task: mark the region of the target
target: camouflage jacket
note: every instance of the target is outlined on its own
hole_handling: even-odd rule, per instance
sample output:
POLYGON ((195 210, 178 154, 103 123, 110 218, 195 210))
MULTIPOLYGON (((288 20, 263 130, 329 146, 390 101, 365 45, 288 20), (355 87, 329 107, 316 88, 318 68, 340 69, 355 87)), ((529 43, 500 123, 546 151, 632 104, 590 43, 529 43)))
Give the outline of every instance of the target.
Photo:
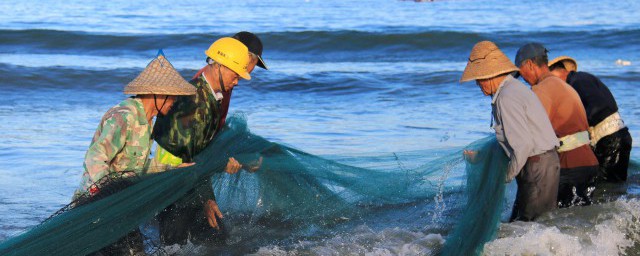
POLYGON ((210 86, 206 81, 203 75, 200 76, 190 82, 197 88, 196 95, 179 97, 176 101, 167 115, 157 117, 153 132, 153 138, 160 146, 175 156, 182 158, 183 162, 192 162, 194 156, 201 152, 213 139, 221 126, 221 107, 220 102, 216 101, 210 86))
POLYGON ((152 125, 147 121, 145 112, 141 100, 136 98, 129 98, 107 111, 103 117, 94 135, 93 139, 85 156, 84 166, 85 172, 83 173, 82 188, 76 194, 86 192, 91 184, 99 180, 109 173, 127 171, 133 171, 137 174, 144 173, 146 163, 148 159, 152 143, 151 137, 152 125))

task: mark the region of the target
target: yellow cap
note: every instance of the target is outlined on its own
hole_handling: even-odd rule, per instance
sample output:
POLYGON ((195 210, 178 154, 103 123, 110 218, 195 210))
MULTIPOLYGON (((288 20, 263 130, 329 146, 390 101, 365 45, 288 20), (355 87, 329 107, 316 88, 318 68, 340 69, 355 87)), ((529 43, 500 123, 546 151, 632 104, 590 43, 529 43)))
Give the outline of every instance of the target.
POLYGON ((228 37, 224 37, 215 41, 205 52, 205 54, 216 62, 230 69, 246 80, 252 79, 247 69, 250 58, 248 48, 238 40, 228 37))

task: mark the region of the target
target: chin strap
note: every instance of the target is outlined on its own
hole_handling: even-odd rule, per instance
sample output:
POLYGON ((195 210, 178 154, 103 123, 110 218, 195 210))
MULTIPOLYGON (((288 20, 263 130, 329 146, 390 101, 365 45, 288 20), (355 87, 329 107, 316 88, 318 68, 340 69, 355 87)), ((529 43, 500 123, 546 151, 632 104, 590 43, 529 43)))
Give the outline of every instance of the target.
POLYGON ((222 92, 225 93, 226 93, 226 89, 225 88, 224 83, 221 72, 222 65, 218 64, 219 81, 220 87, 222 92))
POLYGON ((168 95, 166 95, 161 107, 159 108, 158 109, 157 103, 157 99, 155 93, 154 95, 154 104, 156 109, 158 113, 157 115, 162 115, 161 110, 163 108, 167 101, 168 97, 168 95))

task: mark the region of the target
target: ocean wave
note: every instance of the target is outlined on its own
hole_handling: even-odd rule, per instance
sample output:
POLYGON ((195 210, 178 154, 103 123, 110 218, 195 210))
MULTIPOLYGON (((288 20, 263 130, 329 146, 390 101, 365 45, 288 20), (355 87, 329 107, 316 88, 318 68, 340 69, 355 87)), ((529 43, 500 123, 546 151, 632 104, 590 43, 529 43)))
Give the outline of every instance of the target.
MULTIPOLYGON (((461 62, 423 63, 402 62, 398 63, 390 63, 379 69, 380 63, 314 63, 281 61, 283 62, 274 62, 274 68, 268 71, 256 70, 251 81, 241 81, 241 87, 246 85, 257 91, 295 91, 313 93, 327 92, 333 95, 385 92, 391 95, 412 92, 404 89, 419 86, 455 83, 465 64, 461 62), (399 82, 397 77, 403 77, 399 82)), ((30 59, 17 56, 3 59, 8 60, 14 64, 0 64, 0 77, 4 77, 0 84, 0 88, 15 90, 34 88, 78 88, 84 90, 111 90, 118 88, 134 79, 146 65, 150 59, 121 59, 113 57, 78 56, 46 56, 51 61, 37 62, 24 61, 30 59), (43 76, 38 74, 48 74, 43 76)), ((195 61, 171 61, 187 81, 203 66, 205 62, 195 61)))
MULTIPOLYGON (((275 60, 270 63, 270 68, 268 72, 279 73, 292 76, 299 76, 317 73, 340 73, 367 74, 372 73, 389 74, 424 73, 446 71, 462 71, 466 62, 457 60, 445 61, 418 62, 405 60, 401 61, 362 61, 358 62, 344 61, 318 62, 291 60, 275 60)), ((58 67, 72 69, 97 70, 130 69, 143 69, 157 54, 136 57, 130 56, 105 56, 70 54, 6 54, 0 53, 0 65, 4 64, 18 67, 33 68, 43 68, 58 67)), ((176 69, 201 69, 205 64, 204 59, 186 58, 171 51, 165 51, 165 55, 176 69)))
MULTIPOLYGON (((487 33, 439 30, 425 30, 421 28, 396 28, 388 31, 378 32, 346 30, 327 31, 275 32, 259 33, 265 47, 265 55, 270 58, 330 61, 334 60, 377 61, 393 61, 399 58, 412 60, 431 59, 448 59, 452 53, 468 52, 475 43, 482 40, 491 40, 506 48, 516 48, 528 41, 536 41, 559 46, 580 43, 590 47, 602 48, 631 46, 640 44, 640 29, 566 31, 562 30, 537 32, 517 31, 491 32, 487 33)), ((191 33, 187 34, 111 34, 37 29, 17 30, 0 29, 0 53, 47 54, 87 54, 109 56, 113 55, 142 56, 161 48, 172 49, 188 56, 200 56, 214 39, 231 35, 223 34, 191 33)))
POLYGON ((98 70, 78 69, 63 67, 23 67, 11 65, 0 64, 0 75, 3 79, 0 82, 0 88, 6 91, 42 89, 45 88, 57 89, 66 88, 76 88, 84 90, 117 91, 121 91, 122 87, 134 79, 141 69, 138 70, 130 69, 98 70))
MULTIPOLYGON (((451 86, 460 86, 458 81, 466 63, 458 61, 414 62, 409 61, 397 62, 316 62, 290 61, 273 61, 270 70, 255 69, 252 81, 241 81, 239 85, 248 87, 259 92, 274 92, 281 91, 313 93, 328 93, 332 95, 359 94, 368 94, 395 97, 424 97, 422 90, 426 87, 431 88, 434 97, 457 97, 453 95, 442 95, 451 93, 444 88, 451 86)), ((0 54, 0 77, 4 77, 0 84, 0 88, 12 90, 35 88, 78 88, 84 90, 113 90, 133 80, 155 55, 144 58, 131 58, 72 55, 10 55, 0 54), (31 61, 35 59, 43 61, 31 61)), ((591 68, 587 67, 588 71, 598 75, 610 86, 616 87, 618 83, 631 83, 640 81, 635 71, 622 72, 605 67, 591 68)), ((179 59, 171 62, 187 81, 204 65, 204 61, 179 59)), ((597 62, 592 66, 604 66, 607 61, 597 62)), ((625 70, 638 67, 625 67, 625 70)))

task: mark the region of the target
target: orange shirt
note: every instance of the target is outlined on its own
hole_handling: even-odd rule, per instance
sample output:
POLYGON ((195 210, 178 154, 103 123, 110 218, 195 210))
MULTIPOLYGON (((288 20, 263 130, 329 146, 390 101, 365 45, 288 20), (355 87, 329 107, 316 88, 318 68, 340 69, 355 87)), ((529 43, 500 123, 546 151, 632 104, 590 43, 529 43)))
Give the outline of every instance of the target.
MULTIPOLYGON (((538 83, 532 87, 533 92, 537 95, 546 111, 557 137, 559 138, 579 132, 588 130, 588 124, 585 109, 577 92, 569 85, 565 82, 549 73, 541 78, 538 83)), ((590 145, 587 144, 572 150, 560 153, 560 160, 561 168, 570 168, 599 165, 590 145)))

